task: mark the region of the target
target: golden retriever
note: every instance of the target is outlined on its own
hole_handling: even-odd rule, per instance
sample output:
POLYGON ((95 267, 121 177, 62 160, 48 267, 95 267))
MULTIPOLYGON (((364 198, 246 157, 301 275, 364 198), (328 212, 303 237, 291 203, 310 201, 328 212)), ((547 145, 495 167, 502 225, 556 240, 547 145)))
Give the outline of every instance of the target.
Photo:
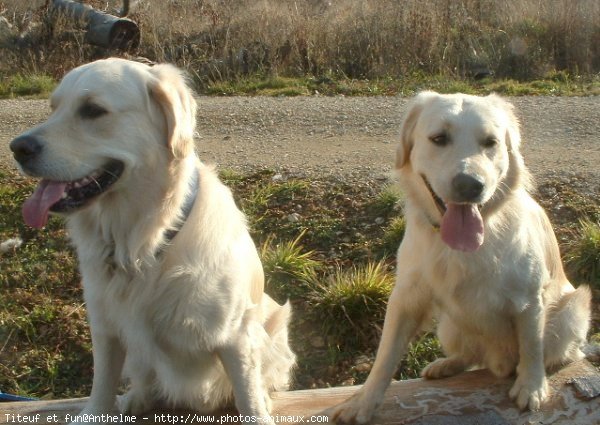
POLYGON ((117 389, 122 372, 129 380, 130 390, 117 401, 123 413, 139 414, 158 402, 208 413, 233 401, 242 415, 260 417, 269 423, 270 390, 286 388, 295 358, 288 345, 289 305, 280 306, 263 292, 263 270, 244 217, 235 204, 230 191, 219 180, 213 169, 199 162, 194 149, 196 103, 180 71, 170 65, 149 66, 121 59, 106 59, 84 65, 69 72, 51 96, 51 114, 48 120, 11 141, 10 147, 23 172, 42 179, 34 194, 24 203, 23 214, 28 225, 43 228, 50 212, 64 215, 78 255, 93 343, 94 373, 91 396, 82 414, 108 413, 115 408, 117 389))
POLYGON ((373 368, 364 386, 350 399, 330 410, 329 415, 338 422, 368 423, 381 401, 394 373, 397 363, 413 337, 433 320, 437 320, 437 334, 447 357, 432 362, 421 372, 424 378, 439 378, 451 376, 473 367, 485 367, 501 378, 516 373, 516 379, 509 393, 520 408, 538 409, 549 393, 544 369, 582 358, 581 348, 589 327, 591 295, 587 285, 574 289, 565 276, 556 239, 547 216, 529 194, 530 182, 519 150, 520 140, 519 126, 511 105, 495 95, 480 97, 461 94, 443 95, 432 92, 421 92, 412 102, 402 125, 396 165, 406 197, 405 212, 407 223, 406 233, 398 250, 396 283, 388 303, 382 336, 373 368))

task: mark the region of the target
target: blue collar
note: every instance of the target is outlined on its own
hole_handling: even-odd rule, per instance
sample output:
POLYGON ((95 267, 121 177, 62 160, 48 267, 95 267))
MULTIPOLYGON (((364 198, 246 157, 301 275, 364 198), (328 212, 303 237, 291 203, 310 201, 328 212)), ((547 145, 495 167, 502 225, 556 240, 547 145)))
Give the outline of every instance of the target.
MULTIPOLYGON (((180 210, 180 219, 175 227, 168 229, 164 231, 164 241, 156 250, 155 256, 157 259, 161 255, 171 242, 177 235, 185 223, 189 216, 193 207, 199 191, 199 171, 196 167, 189 182, 189 186, 190 190, 183 203, 180 210)), ((105 260, 105 262, 113 271, 117 267, 114 258, 114 241, 112 248, 105 260)))
POLYGON ((164 234, 164 244, 158 250, 157 255, 161 253, 164 249, 165 245, 168 245, 177 235, 187 220, 193 207, 199 191, 199 171, 196 167, 188 184, 190 189, 181 208, 181 218, 176 227, 166 230, 164 234))

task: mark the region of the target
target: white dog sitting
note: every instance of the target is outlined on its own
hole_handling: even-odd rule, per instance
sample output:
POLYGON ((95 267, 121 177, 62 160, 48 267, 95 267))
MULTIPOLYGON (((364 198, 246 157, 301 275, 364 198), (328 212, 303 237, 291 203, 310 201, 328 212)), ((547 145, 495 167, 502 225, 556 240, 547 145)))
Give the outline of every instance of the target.
POLYGON ((591 294, 587 285, 574 289, 565 276, 556 239, 547 216, 529 194, 529 178, 519 151, 520 139, 518 124, 510 104, 495 95, 480 97, 457 94, 451 95, 423 92, 411 104, 402 126, 396 164, 406 196, 405 210, 407 229, 397 254, 397 278, 387 309, 382 337, 373 368, 364 386, 349 400, 331 409, 330 416, 338 422, 367 423, 382 400, 399 360, 412 338, 435 318, 438 322, 437 334, 447 357, 438 359, 426 367, 422 374, 425 378, 440 378, 454 375, 471 367, 488 367, 496 376, 506 377, 516 372, 516 380, 509 394, 521 408, 538 409, 548 393, 545 369, 584 357, 581 351, 589 327, 591 294))
POLYGON ((64 215, 78 254, 92 336, 95 371, 91 396, 83 413, 95 414, 108 413, 114 408, 121 371, 130 381, 130 388, 119 404, 124 413, 139 414, 158 402, 208 413, 234 400, 240 414, 268 419, 271 390, 286 389, 294 359, 288 344, 289 305, 280 306, 263 292, 263 270, 244 217, 236 206, 229 190, 221 183, 212 169, 200 163, 194 151, 196 103, 179 70, 169 65, 148 66, 120 59, 108 59, 81 66, 68 73, 51 97, 52 112, 48 120, 12 141, 10 147, 24 173, 42 179, 35 193, 23 206, 25 221, 37 228, 45 225, 49 212, 64 215))

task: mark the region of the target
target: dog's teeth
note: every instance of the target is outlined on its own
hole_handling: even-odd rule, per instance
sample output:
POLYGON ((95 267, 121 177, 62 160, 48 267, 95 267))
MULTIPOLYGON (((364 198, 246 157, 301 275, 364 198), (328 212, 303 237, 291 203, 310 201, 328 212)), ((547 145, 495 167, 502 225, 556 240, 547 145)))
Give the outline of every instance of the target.
POLYGON ((62 196, 61 197, 62 199, 66 199, 68 195, 66 192, 63 192, 62 196))
POLYGON ((86 185, 90 183, 90 179, 87 177, 86 177, 81 180, 80 179, 80 184, 82 185, 86 185))
POLYGON ((81 187, 81 183, 79 182, 74 182, 73 185, 74 188, 79 188, 81 187))

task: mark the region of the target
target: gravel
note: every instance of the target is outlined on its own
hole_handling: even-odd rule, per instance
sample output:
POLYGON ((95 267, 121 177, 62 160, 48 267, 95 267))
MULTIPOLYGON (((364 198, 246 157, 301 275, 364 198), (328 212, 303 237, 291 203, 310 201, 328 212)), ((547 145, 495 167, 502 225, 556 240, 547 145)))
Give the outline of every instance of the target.
MULTIPOLYGON (((275 169, 287 174, 297 174, 309 177, 334 177, 347 180, 386 179, 392 170, 395 145, 398 138, 400 123, 409 99, 401 97, 314 97, 199 97, 198 132, 198 151, 204 162, 216 164, 220 167, 243 171, 264 168, 275 169)), ((526 163, 538 181, 557 178, 568 179, 572 176, 588 181, 594 194, 600 185, 600 125, 600 97, 516 97, 511 99, 522 122, 523 148, 526 163)), ((46 119, 49 113, 48 101, 44 100, 0 100, 0 167, 14 167, 8 148, 8 142, 22 131, 46 119)))

